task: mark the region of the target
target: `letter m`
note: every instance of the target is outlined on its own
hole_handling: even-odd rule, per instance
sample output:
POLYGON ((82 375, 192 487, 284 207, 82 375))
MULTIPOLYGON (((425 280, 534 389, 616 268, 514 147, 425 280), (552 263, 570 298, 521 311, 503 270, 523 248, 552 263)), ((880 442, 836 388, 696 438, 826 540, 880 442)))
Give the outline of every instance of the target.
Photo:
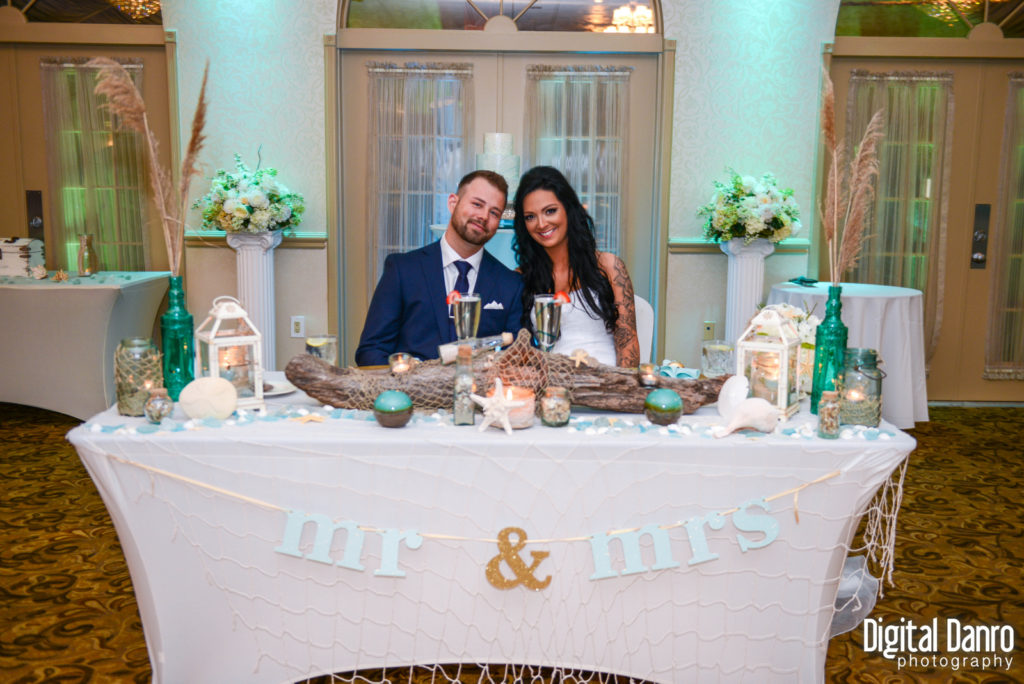
POLYGON ((336 565, 355 570, 363 570, 360 560, 364 538, 364 533, 354 521, 335 522, 325 515, 304 513, 300 511, 289 511, 283 538, 281 545, 275 548, 276 552, 331 565, 330 549, 337 531, 344 528, 347 533, 343 558, 336 565), (312 523, 316 526, 313 548, 309 554, 303 554, 300 548, 301 538, 306 523, 312 523))
POLYGON ((637 530, 610 534, 595 534, 590 538, 595 571, 590 580, 604 579, 618 575, 611 567, 609 555, 611 541, 616 538, 621 542, 625 563, 622 575, 641 573, 647 570, 641 558, 640 537, 646 534, 653 540, 656 563, 650 569, 658 570, 678 567, 679 563, 673 559, 667 531, 656 524, 649 524, 637 530))

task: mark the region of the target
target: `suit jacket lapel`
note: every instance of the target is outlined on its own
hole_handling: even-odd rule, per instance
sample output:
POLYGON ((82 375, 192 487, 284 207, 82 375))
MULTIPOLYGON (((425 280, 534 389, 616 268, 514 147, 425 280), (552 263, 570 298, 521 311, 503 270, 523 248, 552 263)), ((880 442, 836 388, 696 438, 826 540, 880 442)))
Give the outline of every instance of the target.
POLYGON ((445 285, 441 260, 441 252, 439 242, 435 241, 423 253, 421 264, 427 289, 426 293, 431 303, 435 316, 439 338, 445 342, 450 335, 450 321, 446 299, 445 285))

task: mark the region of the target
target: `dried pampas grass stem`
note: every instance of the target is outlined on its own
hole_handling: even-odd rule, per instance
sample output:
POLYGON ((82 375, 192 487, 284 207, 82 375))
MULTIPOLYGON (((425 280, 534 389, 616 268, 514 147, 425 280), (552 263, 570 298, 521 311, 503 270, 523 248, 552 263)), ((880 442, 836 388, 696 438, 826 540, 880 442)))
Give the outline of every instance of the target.
POLYGON ((836 134, 834 88, 828 73, 823 70, 824 80, 822 114, 822 126, 828 160, 825 196, 820 214, 828 251, 830 277, 833 285, 838 285, 843 274, 855 266, 865 239, 865 220, 873 193, 873 181, 878 172, 878 147, 884 135, 883 109, 876 111, 866 128, 855 155, 848 165, 836 134))
POLYGON ((203 132, 207 110, 206 91, 209 63, 205 67, 199 97, 191 128, 191 135, 182 164, 178 186, 174 186, 167 169, 160 165, 158 155, 158 143, 149 126, 144 101, 128 72, 117 62, 108 58, 94 58, 86 64, 98 69, 97 84, 94 91, 107 97, 106 107, 117 116, 121 126, 134 130, 140 134, 144 140, 153 199, 160 217, 170 270, 173 276, 180 275, 188 191, 192 178, 199 173, 196 162, 205 139, 203 132))

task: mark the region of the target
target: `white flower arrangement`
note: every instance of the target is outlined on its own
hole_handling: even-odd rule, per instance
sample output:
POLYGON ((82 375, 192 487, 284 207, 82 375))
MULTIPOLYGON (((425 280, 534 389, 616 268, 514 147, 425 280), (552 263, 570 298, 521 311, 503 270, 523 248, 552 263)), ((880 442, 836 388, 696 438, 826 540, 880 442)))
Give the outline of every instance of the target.
POLYGON ((193 208, 202 208, 203 228, 209 230, 222 230, 229 233, 257 233, 287 229, 298 225, 305 208, 302 195, 290 191, 276 179, 278 171, 273 168, 250 170, 243 162, 237 153, 234 157, 236 169, 234 174, 219 169, 212 180, 209 192, 193 204, 193 208))
POLYGON ((765 238, 774 243, 798 234, 802 227, 799 218, 799 207, 793 199, 793 191, 789 189, 779 189, 775 177, 771 174, 764 174, 759 181, 750 176, 741 176, 730 169, 731 177, 729 184, 715 182, 716 191, 709 203, 698 210, 698 216, 707 216, 704 232, 705 237, 714 241, 725 241, 742 237, 746 245, 758 238, 765 238))

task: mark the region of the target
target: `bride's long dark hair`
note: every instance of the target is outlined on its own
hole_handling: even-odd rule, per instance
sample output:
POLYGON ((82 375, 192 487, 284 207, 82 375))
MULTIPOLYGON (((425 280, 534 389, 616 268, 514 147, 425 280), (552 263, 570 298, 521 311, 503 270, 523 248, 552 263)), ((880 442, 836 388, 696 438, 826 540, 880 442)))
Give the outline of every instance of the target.
POLYGON ((570 272, 570 291, 579 290, 586 310, 599 315, 609 333, 614 333, 619 314, 614 302, 614 295, 610 282, 598 264, 594 223, 580 201, 575 191, 561 172, 551 166, 535 166, 521 177, 514 200, 515 213, 513 246, 524 283, 522 299, 523 315, 522 325, 534 332, 532 317, 533 299, 536 294, 554 292, 553 264, 545 249, 529 235, 523 215, 523 203, 526 196, 537 189, 551 191, 564 207, 567 219, 568 253, 570 272))

